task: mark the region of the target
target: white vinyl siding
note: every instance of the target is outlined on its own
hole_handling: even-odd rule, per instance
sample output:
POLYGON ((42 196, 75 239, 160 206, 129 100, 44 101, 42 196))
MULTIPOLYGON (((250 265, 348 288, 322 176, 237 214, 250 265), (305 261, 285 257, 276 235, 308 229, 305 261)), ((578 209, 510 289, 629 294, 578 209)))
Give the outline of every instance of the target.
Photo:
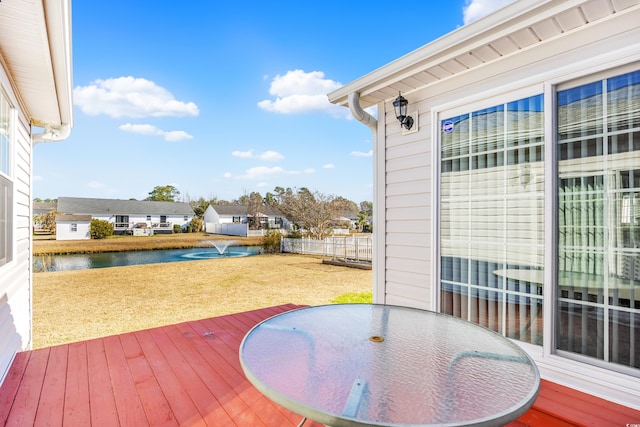
MULTIPOLYGON (((431 280, 431 251, 429 245, 431 238, 431 180, 429 166, 432 148, 415 134, 411 134, 395 140, 395 144, 388 147, 385 152, 386 171, 385 175, 386 201, 386 282, 384 302, 388 304, 404 305, 422 308, 427 308, 433 303, 431 294, 423 286, 431 280)), ((387 127, 390 132, 401 132, 400 126, 394 115, 390 112, 387 127)))
MULTIPOLYGON (((1 237, 5 250, 5 262, 0 264, 0 381, 1 383, 16 352, 29 349, 32 341, 31 328, 31 205, 32 194, 30 190, 32 151, 30 139, 30 126, 22 113, 13 107, 10 112, 11 122, 8 133, 10 137, 8 150, 4 146, 3 153, 9 157, 3 160, 4 164, 0 173, 5 191, 2 195, 3 208, 6 228, 1 237)), ((4 70, 0 67, 0 92, 4 98, 3 102, 7 102, 13 106, 19 105, 11 89, 4 70)))

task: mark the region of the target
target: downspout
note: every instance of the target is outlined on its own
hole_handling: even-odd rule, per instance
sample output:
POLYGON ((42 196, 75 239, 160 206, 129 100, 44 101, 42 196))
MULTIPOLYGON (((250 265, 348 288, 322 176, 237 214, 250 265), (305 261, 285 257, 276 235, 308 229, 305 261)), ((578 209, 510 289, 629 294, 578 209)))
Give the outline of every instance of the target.
POLYGON ((40 133, 32 134, 32 141, 33 145, 42 142, 58 142, 66 139, 70 135, 71 129, 71 124, 63 124, 59 128, 55 128, 50 126, 46 126, 44 132, 40 133))
POLYGON ((373 215, 373 220, 374 228, 373 232, 374 240, 372 251, 373 281, 373 303, 386 303, 385 276, 385 272, 386 268, 384 260, 385 256, 385 217, 384 213, 386 208, 384 201, 384 190, 380 190, 379 179, 384 180, 384 176, 380 179, 378 171, 384 171, 384 148, 382 151, 382 166, 378 165, 381 153, 378 153, 378 120, 361 108, 360 103, 360 94, 356 92, 348 94, 348 101, 350 110, 354 118, 370 128, 372 135, 372 140, 374 156, 373 163, 374 163, 373 174, 374 196, 373 204, 374 208, 373 215))
POLYGON ((348 101, 350 110, 352 114, 356 119, 370 128, 372 132, 374 147, 377 137, 377 120, 372 116, 361 108, 359 101, 360 97, 360 93, 355 92, 348 94, 348 101))

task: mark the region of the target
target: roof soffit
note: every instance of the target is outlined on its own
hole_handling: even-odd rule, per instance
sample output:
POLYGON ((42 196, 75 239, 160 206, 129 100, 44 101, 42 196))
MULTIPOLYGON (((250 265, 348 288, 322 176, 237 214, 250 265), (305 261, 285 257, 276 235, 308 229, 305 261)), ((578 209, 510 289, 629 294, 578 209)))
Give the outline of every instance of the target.
POLYGON ((9 74, 10 82, 21 106, 31 123, 37 126, 46 126, 59 127, 65 124, 72 124, 72 76, 71 49, 71 21, 70 0, 36 0, 32 1, 4 0, 0 4, 0 61, 9 74))
POLYGON ((561 1, 519 0, 482 19, 458 29, 344 86, 328 95, 330 102, 347 106, 349 93, 360 93, 360 104, 364 108, 392 99, 400 92, 406 93, 482 66, 516 52, 547 41, 562 34, 624 11, 640 8, 640 0, 626 0, 610 2, 606 0, 583 0, 561 1))

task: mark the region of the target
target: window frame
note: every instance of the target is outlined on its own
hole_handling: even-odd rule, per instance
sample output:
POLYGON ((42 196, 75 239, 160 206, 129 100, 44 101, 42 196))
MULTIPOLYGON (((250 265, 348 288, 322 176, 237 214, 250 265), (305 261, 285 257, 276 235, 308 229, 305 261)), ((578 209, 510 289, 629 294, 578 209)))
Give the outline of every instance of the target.
POLYGON ((6 154, 7 168, 6 172, 0 169, 0 178, 7 193, 7 197, 2 196, 6 204, 5 209, 6 218, 0 221, 0 226, 5 227, 5 241, 0 243, 3 247, 5 254, 0 260, 0 270, 9 265, 15 264, 16 254, 16 239, 15 226, 16 222, 15 199, 15 186, 14 167, 15 151, 17 142, 16 137, 17 133, 15 128, 17 120, 16 113, 16 109, 9 96, 1 85, 0 88, 0 102, 4 104, 7 108, 8 126, 8 135, 7 137, 8 145, 6 154))

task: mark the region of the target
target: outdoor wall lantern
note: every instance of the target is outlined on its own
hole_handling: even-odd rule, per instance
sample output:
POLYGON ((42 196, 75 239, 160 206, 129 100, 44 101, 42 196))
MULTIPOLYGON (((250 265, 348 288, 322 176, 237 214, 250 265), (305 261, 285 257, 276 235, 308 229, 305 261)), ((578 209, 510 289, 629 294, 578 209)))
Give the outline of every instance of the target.
POLYGON ((400 121, 401 126, 405 127, 406 130, 410 130, 413 125, 414 121, 412 117, 407 115, 407 110, 408 102, 399 92, 399 96, 394 100, 393 104, 395 112, 396 118, 400 121))

